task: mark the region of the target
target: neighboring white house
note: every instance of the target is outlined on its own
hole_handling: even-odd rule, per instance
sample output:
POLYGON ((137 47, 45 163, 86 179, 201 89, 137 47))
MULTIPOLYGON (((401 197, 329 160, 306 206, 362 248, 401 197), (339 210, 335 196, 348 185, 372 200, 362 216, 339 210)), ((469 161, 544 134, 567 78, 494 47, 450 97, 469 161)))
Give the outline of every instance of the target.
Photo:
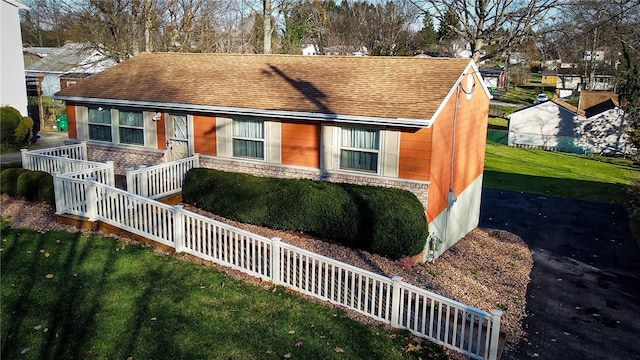
POLYGON ((508 144, 512 146, 523 146, 555 150, 565 152, 593 154, 626 154, 632 150, 625 133, 626 125, 624 113, 617 105, 617 100, 607 99, 584 110, 579 110, 569 104, 558 99, 548 101, 521 109, 509 115, 509 123, 508 144))
POLYGON ((28 8, 23 4, 14 0, 0 0, 0 32, 1 36, 0 41, 0 106, 8 105, 17 109, 23 116, 27 116, 27 98, 23 56, 22 51, 22 45, 21 32, 19 18, 19 10, 28 8))
POLYGON ((563 90, 580 90, 582 83, 582 76, 578 73, 576 69, 572 68, 559 68, 557 71, 557 81, 556 88, 563 90))
POLYGON ((302 55, 303 55, 307 56, 318 55, 318 51, 319 52, 317 47, 315 44, 311 44, 302 49, 302 55))
POLYGON ((51 96, 56 92, 61 90, 60 78, 66 74, 76 74, 83 75, 84 77, 101 72, 115 65, 115 61, 107 57, 87 44, 69 43, 61 47, 56 49, 39 61, 28 67, 26 71, 27 77, 41 79, 42 93, 47 96, 51 96))

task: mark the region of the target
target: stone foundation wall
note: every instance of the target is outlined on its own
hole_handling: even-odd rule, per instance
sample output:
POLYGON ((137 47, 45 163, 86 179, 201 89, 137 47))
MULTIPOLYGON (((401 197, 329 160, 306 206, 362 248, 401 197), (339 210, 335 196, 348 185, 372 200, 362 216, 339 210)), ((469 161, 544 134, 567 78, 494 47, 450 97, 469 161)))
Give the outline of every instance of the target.
POLYGON ((256 176, 266 177, 300 179, 308 179, 318 181, 326 181, 338 183, 345 183, 361 185, 368 185, 397 188, 409 191, 413 193, 423 205, 426 210, 428 202, 429 182, 415 181, 411 180, 387 178, 376 176, 370 176, 355 174, 328 172, 317 169, 278 165, 246 161, 205 156, 200 156, 200 166, 223 171, 244 173, 256 176))
POLYGON ((114 171, 116 175, 126 175, 126 168, 136 168, 140 165, 152 166, 164 162, 164 150, 154 150, 116 147, 105 145, 87 144, 87 150, 89 161, 101 162, 114 161, 114 171))
MULTIPOLYGON (((413 193, 427 210, 428 200, 429 182, 361 175, 347 173, 329 172, 318 169, 278 165, 200 155, 200 166, 224 171, 245 173, 257 176, 266 177, 298 179, 308 179, 316 181, 324 181, 362 185, 370 185, 403 189, 413 193)), ((157 150, 126 148, 104 145, 88 144, 87 149, 89 161, 101 162, 114 161, 114 171, 116 175, 125 175, 127 168, 137 168, 141 165, 151 166, 163 163, 165 152, 161 150, 157 150)))

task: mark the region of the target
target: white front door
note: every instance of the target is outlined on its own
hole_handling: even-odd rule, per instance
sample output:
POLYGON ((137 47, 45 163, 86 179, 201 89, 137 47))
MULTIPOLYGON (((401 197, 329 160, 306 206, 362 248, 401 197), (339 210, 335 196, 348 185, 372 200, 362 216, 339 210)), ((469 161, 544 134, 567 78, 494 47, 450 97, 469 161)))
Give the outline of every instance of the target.
POLYGON ((167 143, 170 156, 170 161, 180 160, 181 159, 186 158, 192 155, 191 150, 192 149, 189 137, 189 120, 187 115, 182 115, 170 114, 168 124, 168 138, 167 143))

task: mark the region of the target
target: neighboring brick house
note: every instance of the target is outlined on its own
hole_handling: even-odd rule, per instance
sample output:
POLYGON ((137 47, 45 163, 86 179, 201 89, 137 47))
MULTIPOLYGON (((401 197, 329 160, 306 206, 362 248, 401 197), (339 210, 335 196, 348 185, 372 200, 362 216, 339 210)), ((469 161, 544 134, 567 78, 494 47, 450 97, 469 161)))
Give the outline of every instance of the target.
POLYGON ((201 166, 262 176, 296 178, 396 187, 412 191, 425 206, 430 235, 424 260, 432 260, 478 225, 479 218, 487 123, 490 96, 474 62, 468 59, 377 57, 315 57, 271 55, 187 54, 141 54, 58 92, 55 97, 66 102, 69 122, 69 138, 88 142, 90 159, 99 161, 114 160, 117 172, 142 164, 150 165, 199 153, 201 166))

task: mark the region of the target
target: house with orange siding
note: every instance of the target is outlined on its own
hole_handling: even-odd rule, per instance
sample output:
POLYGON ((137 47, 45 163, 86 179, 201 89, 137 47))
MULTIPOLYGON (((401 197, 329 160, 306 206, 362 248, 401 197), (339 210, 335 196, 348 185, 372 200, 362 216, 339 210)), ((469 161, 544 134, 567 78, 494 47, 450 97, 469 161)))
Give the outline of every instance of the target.
POLYGON ((381 57, 338 57, 316 56, 152 53, 139 55, 60 91, 54 97, 67 103, 70 141, 87 141, 90 161, 115 161, 117 174, 140 165, 151 165, 199 154, 201 166, 268 177, 304 178, 315 180, 401 188, 413 192, 424 206, 430 233, 424 255, 424 261, 433 260, 478 225, 490 95, 474 62, 469 59, 381 57))

